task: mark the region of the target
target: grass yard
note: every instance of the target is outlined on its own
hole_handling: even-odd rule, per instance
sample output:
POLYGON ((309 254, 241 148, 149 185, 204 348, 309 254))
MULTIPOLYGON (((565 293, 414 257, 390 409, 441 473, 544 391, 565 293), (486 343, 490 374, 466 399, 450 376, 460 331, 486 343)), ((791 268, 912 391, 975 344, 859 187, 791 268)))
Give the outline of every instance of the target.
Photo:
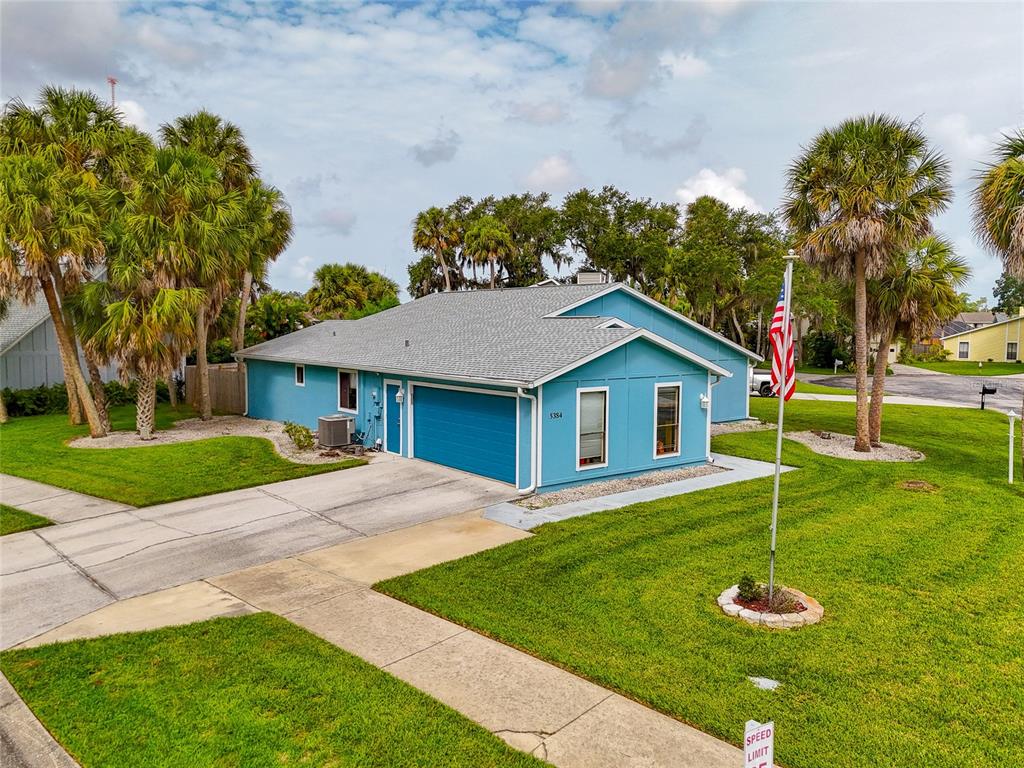
POLYGON ((937 362, 914 362, 909 364, 915 367, 943 373, 958 375, 991 376, 1018 374, 1024 374, 1024 365, 1011 362, 982 362, 980 369, 978 362, 952 360, 937 362))
MULTIPOLYGON (((899 768, 1015 765, 1024 762, 1020 725, 1024 720, 1024 483, 1006 484, 1006 421, 997 413, 887 405, 883 438, 924 450, 927 460, 908 464, 872 464, 823 457, 787 440, 783 460, 801 469, 783 475, 778 552, 778 579, 818 598, 827 610, 822 624, 791 632, 763 630, 723 616, 714 600, 745 572, 766 579, 772 479, 768 478, 591 515, 540 528, 532 538, 382 583, 376 588, 542 657, 737 745, 747 719, 776 721, 776 761, 788 768, 857 765, 899 768), (767 676, 783 683, 775 692, 758 690, 745 677, 767 676), (925 490, 904 488, 906 481, 925 481, 925 490)), ((787 430, 821 429, 853 433, 854 404, 792 400, 787 406, 787 430)), ((714 450, 764 460, 772 460, 775 432, 749 432, 715 437, 714 450)), ((752 416, 774 421, 778 401, 752 398, 752 416)))
POLYGON ((52 525, 52 521, 44 517, 0 503, 0 536, 52 525))
MULTIPOLYGON (((366 464, 365 460, 354 458, 331 464, 309 465, 294 463, 280 457, 269 440, 252 437, 221 437, 186 443, 115 449, 85 449, 68 447, 65 442, 88 433, 87 426, 69 426, 66 414, 13 418, 0 427, 0 440, 3 446, 0 471, 79 492, 137 506, 144 506, 327 472, 366 464)), ((133 406, 122 406, 110 410, 114 429, 135 429, 135 410, 133 406)), ((175 420, 192 416, 187 407, 176 412, 164 404, 157 408, 157 429, 167 429, 175 420)))
POLYGON ((855 394, 855 390, 850 388, 836 387, 798 380, 797 385, 797 392, 809 394, 834 394, 851 395, 855 394))
POLYGON ((401 768, 412 766, 539 768, 543 763, 515 750, 453 710, 403 682, 273 614, 257 614, 135 634, 124 634, 3 653, 0 662, 4 673, 54 737, 86 768, 144 766, 151 768, 194 768, 198 766, 375 766, 401 768))

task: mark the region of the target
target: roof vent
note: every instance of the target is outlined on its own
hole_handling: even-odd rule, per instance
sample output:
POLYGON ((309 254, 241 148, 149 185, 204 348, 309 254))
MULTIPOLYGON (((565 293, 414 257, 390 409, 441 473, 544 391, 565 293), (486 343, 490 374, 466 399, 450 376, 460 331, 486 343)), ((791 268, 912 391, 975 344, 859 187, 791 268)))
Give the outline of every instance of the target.
POLYGON ((410 348, 410 342, 407 338, 404 342, 404 346, 408 348, 409 346, 410 348))
POLYGON ((579 285, 595 285, 607 283, 608 281, 607 275, 602 272, 596 271, 579 271, 576 276, 576 283, 579 285))

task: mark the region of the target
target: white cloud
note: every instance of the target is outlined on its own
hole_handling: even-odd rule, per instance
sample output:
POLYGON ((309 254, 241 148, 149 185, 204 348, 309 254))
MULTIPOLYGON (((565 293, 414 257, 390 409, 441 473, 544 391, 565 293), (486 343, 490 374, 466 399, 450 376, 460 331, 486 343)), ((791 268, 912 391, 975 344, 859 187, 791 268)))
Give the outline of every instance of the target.
POLYGON ((568 151, 548 156, 539 161, 525 176, 524 183, 527 188, 536 191, 564 191, 576 184, 580 183, 582 177, 568 151))
POLYGON ((144 107, 138 101, 126 99, 124 100, 117 100, 117 107, 122 114, 126 122, 140 130, 149 132, 153 130, 153 127, 149 120, 148 115, 144 107))
POLYGON ((683 205, 688 205, 702 196, 712 196, 733 207, 746 209, 752 212, 763 212, 757 202, 743 188, 748 177, 743 169, 732 167, 720 173, 705 167, 684 182, 683 186, 676 190, 676 196, 683 205))
POLYGON ((335 234, 346 236, 351 233, 357 218, 355 213, 345 208, 335 207, 320 210, 314 217, 312 222, 315 227, 326 230, 335 234))
POLYGON ((988 156, 1000 135, 1000 131, 985 133, 973 129, 969 119, 964 113, 952 113, 944 116, 935 123, 933 133, 941 147, 946 151, 953 166, 953 173, 955 181, 961 181, 971 175, 985 161, 989 160, 988 156))
POLYGON ((508 106, 508 113, 509 119, 529 123, 535 125, 550 125, 564 121, 567 117, 565 106, 558 100, 545 100, 544 101, 532 102, 525 101, 511 102, 508 106))
POLYGON ((667 139, 659 138, 644 130, 626 128, 624 125, 618 129, 618 136, 626 152, 654 159, 664 159, 677 155, 694 153, 710 130, 710 126, 704 115, 696 115, 681 134, 667 139))
POLYGON ((710 65, 704 60, 691 53, 673 53, 667 52, 661 56, 659 62, 669 73, 673 79, 692 79, 706 75, 710 70, 710 65))
POLYGON ((462 140, 458 133, 450 129, 445 132, 442 128, 433 139, 414 145, 411 151, 416 161, 426 167, 439 163, 449 162, 454 159, 462 140))

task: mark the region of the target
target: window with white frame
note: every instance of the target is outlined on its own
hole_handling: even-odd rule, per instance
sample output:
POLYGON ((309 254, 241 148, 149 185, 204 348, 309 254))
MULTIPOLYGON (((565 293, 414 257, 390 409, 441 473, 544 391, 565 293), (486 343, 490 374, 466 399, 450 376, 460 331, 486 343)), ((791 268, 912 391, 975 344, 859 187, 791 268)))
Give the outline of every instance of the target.
POLYGON ((961 341, 958 345, 958 359, 968 359, 969 355, 969 342, 965 341, 961 341))
POLYGON ((1006 359, 1009 361, 1016 361, 1018 358, 1018 342, 1008 342, 1006 349, 1006 359))
POLYGON ((338 410, 349 411, 354 412, 358 410, 358 375, 356 371, 346 370, 338 370, 338 410))
POLYGON ((304 373, 304 365, 295 365, 294 375, 294 379, 295 385, 300 387, 304 386, 305 382, 304 373))
POLYGON ((607 389, 578 390, 577 416, 578 434, 578 468, 583 469, 600 467, 607 465, 607 389))
POLYGON ((659 457, 680 455, 680 387, 678 383, 656 385, 655 398, 655 456, 659 457))

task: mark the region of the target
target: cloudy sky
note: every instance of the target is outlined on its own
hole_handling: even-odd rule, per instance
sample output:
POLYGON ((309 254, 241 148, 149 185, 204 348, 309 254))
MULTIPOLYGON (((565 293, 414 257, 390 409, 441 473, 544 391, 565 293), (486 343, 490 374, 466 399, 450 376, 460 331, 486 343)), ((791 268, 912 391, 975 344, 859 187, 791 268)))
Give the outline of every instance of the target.
POLYGON ((879 110, 919 121, 953 163, 957 200, 938 223, 974 266, 973 294, 988 295, 1000 270, 996 259, 982 252, 971 237, 968 200, 971 179, 1000 132, 1020 124, 1024 75, 1024 3, 646 2, 365 4, 60 2, 4 0, 0 7, 0 96, 32 99, 45 82, 105 91, 108 73, 119 78, 118 102, 131 121, 147 129, 203 106, 242 126, 267 179, 284 190, 294 210, 297 237, 271 272, 275 287, 305 290, 318 263, 349 260, 363 263, 406 285, 411 219, 420 209, 458 197, 546 190, 557 200, 577 186, 613 184, 636 195, 685 203, 704 193, 756 210, 771 211, 779 205, 786 166, 819 129, 850 116, 879 110))

